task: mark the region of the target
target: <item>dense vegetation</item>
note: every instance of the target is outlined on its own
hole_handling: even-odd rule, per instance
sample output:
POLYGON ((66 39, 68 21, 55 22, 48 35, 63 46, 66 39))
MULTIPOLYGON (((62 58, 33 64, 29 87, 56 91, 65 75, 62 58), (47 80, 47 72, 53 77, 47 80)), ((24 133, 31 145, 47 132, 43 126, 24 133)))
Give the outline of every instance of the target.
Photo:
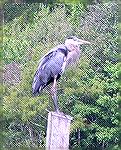
POLYGON ((82 54, 79 62, 75 68, 74 66, 65 72, 64 76, 59 80, 58 87, 58 92, 59 104, 61 111, 72 116, 74 118, 71 126, 70 147, 72 149, 78 149, 89 150, 98 149, 96 150, 109 149, 116 150, 120 149, 121 125, 119 109, 121 101, 120 85, 121 73, 120 51, 121 45, 119 44, 121 38, 118 34, 118 30, 121 31, 121 19, 118 20, 118 9, 119 5, 115 2, 108 2, 108 3, 89 5, 85 6, 83 3, 75 4, 55 4, 51 5, 35 3, 36 4, 8 4, 4 5, 4 28, 3 45, 4 49, 3 56, 3 66, 4 70, 3 75, 3 84, 0 88, 3 93, 3 108, 0 113, 3 114, 1 121, 3 125, 3 145, 4 149, 19 147, 43 147, 45 144, 46 133, 47 115, 48 111, 53 110, 53 104, 49 95, 48 89, 44 90, 41 95, 37 97, 33 97, 31 93, 31 86, 33 78, 39 59, 49 50, 60 43, 63 43, 65 38, 71 35, 75 35, 91 42, 91 46, 81 46, 82 54))

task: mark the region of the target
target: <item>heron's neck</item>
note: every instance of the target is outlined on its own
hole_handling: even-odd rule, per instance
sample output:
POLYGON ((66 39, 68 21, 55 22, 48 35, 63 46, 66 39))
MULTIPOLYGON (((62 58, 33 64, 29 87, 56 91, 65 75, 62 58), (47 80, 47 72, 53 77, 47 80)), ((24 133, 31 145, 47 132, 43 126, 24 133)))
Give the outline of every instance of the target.
POLYGON ((79 45, 66 45, 66 48, 71 52, 75 52, 79 54, 80 54, 80 49, 79 45))

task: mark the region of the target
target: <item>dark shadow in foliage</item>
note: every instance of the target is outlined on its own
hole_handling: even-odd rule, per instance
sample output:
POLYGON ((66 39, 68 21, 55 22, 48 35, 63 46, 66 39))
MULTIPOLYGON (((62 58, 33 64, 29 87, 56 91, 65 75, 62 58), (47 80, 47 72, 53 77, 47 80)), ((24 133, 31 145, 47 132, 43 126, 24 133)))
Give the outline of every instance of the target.
POLYGON ((26 23, 34 21, 33 20, 34 16, 34 12, 38 12, 40 9, 38 4, 26 4, 28 3, 24 4, 18 4, 12 3, 14 4, 6 3, 4 6, 4 17, 5 23, 13 20, 16 18, 21 16, 22 15, 27 16, 23 18, 25 19, 24 20, 26 23))
MULTIPOLYGON (((5 3, 4 8, 4 17, 5 23, 11 21, 17 17, 21 17, 19 16, 27 14, 26 15, 25 21, 26 20, 28 22, 32 22, 34 17, 34 12, 39 12, 41 8, 39 8, 41 7, 37 4, 40 3, 40 5, 45 5, 43 6, 48 7, 49 5, 49 9, 50 13, 56 9, 54 8, 60 7, 60 4, 63 4, 62 7, 65 5, 66 13, 67 17, 69 15, 71 15, 72 8, 70 4, 65 1, 61 2, 63 1, 55 0, 33 0, 35 1, 31 0, 19 0, 18 2, 13 0, 9 0, 5 3)), ((92 4, 95 2, 91 0, 78 0, 72 3, 81 3, 84 5, 85 9, 87 5, 92 4)))

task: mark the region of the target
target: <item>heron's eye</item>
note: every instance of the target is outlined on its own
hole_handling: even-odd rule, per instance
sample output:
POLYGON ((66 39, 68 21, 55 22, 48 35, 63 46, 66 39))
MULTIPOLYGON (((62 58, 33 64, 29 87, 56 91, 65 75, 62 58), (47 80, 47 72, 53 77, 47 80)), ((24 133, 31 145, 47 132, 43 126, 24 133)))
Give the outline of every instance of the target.
POLYGON ((75 41, 78 39, 74 38, 72 39, 75 41))
POLYGON ((73 36, 71 36, 67 39, 73 39, 73 36))
POLYGON ((74 36, 70 36, 68 39, 73 39, 71 40, 77 41, 78 39, 78 38, 74 36))
POLYGON ((73 40, 76 41, 79 39, 75 36, 73 36, 73 40))

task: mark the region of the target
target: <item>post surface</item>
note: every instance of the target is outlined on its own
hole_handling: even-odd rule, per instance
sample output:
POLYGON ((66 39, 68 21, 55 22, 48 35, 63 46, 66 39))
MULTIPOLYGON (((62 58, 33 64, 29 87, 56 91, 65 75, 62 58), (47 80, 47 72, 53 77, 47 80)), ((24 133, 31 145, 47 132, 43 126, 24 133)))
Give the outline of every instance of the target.
POLYGON ((62 114, 64 113, 49 112, 48 117, 47 131, 46 138, 46 149, 49 150, 68 150, 69 146, 69 140, 70 124, 72 119, 73 118, 67 115, 62 114))

